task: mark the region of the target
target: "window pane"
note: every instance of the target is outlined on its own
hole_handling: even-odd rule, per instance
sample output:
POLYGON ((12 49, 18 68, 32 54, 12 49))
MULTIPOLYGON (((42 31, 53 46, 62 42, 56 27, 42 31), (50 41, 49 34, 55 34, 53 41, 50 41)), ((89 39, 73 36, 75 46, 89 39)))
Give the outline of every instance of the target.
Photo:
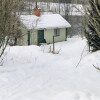
POLYGON ((60 29, 54 29, 54 36, 60 36, 60 29))

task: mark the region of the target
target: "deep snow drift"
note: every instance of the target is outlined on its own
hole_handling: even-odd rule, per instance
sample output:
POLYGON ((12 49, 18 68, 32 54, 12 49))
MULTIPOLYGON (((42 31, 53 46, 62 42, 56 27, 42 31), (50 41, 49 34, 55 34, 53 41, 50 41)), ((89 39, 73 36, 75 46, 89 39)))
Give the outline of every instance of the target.
POLYGON ((97 66, 100 65, 100 51, 93 53, 92 54, 88 52, 88 49, 86 45, 86 40, 78 37, 73 37, 75 38, 69 38, 68 41, 64 42, 56 43, 55 45, 56 51, 60 51, 59 54, 55 54, 49 53, 49 49, 52 44, 50 45, 45 45, 40 47, 32 45, 33 46, 22 46, 8 47, 6 51, 7 53, 6 57, 5 58, 5 62, 3 66, 0 66, 0 100, 100 100, 100 72, 96 70, 93 66, 93 65, 97 66), (81 57, 82 57, 80 64, 77 66, 78 63, 81 57), (83 51, 84 48, 84 53, 83 51))

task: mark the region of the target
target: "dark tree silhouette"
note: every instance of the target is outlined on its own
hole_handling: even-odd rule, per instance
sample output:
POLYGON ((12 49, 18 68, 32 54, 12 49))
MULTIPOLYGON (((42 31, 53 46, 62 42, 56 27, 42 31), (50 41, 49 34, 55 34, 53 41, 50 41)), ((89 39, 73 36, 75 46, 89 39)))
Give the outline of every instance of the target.
POLYGON ((87 13, 87 18, 86 16, 87 20, 87 27, 85 29, 85 35, 88 41, 89 47, 91 47, 91 50, 94 51, 100 50, 100 0, 89 0, 89 5, 90 5, 88 10, 87 13))

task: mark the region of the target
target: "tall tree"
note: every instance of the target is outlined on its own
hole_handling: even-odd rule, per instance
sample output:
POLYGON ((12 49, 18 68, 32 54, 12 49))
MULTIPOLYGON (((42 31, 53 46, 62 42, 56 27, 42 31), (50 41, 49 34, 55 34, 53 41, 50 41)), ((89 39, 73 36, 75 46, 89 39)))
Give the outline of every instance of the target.
POLYGON ((87 13, 86 20, 87 18, 86 22, 87 20, 87 26, 85 28, 85 35, 88 41, 89 47, 93 48, 92 49, 92 51, 100 50, 100 0, 89 0, 89 5, 90 5, 88 10, 87 13))

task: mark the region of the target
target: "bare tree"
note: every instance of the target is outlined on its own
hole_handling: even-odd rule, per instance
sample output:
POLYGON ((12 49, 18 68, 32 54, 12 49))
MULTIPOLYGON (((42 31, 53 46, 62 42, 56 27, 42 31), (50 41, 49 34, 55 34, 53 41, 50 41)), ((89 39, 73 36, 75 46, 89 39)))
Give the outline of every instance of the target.
POLYGON ((3 54, 8 42, 11 35, 13 34, 14 35, 16 33, 17 29, 17 20, 19 15, 22 8, 21 4, 22 6, 23 4, 22 0, 0 0, 0 58, 1 58, 3 54))

